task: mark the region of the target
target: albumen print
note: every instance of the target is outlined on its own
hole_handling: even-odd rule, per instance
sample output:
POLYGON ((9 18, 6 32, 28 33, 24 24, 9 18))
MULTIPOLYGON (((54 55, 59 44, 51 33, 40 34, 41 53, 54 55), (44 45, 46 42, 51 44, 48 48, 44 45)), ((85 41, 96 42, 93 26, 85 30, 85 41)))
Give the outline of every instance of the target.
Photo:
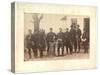
POLYGON ((89 57, 89 34, 90 20, 89 16, 74 15, 52 14, 34 13, 24 13, 24 56, 25 54, 24 59, 26 61, 43 60, 47 60, 64 59, 68 60, 73 59, 88 59, 89 57))

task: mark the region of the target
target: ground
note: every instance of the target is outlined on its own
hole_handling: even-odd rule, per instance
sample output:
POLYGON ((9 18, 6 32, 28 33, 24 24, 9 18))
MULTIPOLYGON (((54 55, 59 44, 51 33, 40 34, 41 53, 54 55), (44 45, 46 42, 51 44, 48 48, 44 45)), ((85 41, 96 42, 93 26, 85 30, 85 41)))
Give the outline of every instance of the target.
MULTIPOLYGON (((75 59, 88 59, 89 57, 89 53, 85 53, 83 52, 84 50, 82 48, 80 53, 73 53, 72 55, 70 54, 66 54, 66 52, 64 52, 64 55, 66 56, 59 56, 61 57, 53 56, 46 56, 46 52, 44 52, 44 55, 41 59, 38 54, 38 58, 35 58, 33 52, 32 52, 31 56, 32 54, 32 58, 30 59, 29 60, 29 55, 27 54, 25 54, 26 58, 25 56, 25 60, 32 61, 36 60, 34 61, 41 60, 57 60, 64 59, 68 60, 75 59)), ((56 51, 56 53, 57 53, 57 52, 56 51)))

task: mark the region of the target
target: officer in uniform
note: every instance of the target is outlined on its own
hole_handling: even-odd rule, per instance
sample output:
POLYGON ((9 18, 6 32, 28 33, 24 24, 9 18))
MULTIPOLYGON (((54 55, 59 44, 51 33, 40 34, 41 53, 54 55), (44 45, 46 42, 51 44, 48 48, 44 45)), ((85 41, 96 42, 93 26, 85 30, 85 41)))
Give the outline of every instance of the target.
POLYGON ((72 49, 75 51, 72 52, 76 52, 74 42, 75 44, 75 25, 71 25, 70 33, 70 37, 72 45, 72 49))
POLYGON ((29 29, 28 32, 28 34, 25 38, 25 45, 28 50, 29 54, 29 58, 32 58, 31 55, 32 43, 32 30, 29 29))
POLYGON ((39 31, 35 31, 33 37, 32 35, 32 40, 34 43, 34 50, 33 50, 35 58, 39 57, 38 56, 38 50, 40 49, 39 44, 39 40, 40 36, 39 35, 39 31))
POLYGON ((64 33, 62 32, 62 28, 59 28, 60 31, 57 35, 57 48, 58 56, 60 56, 60 49, 61 49, 61 51, 62 55, 61 56, 65 56, 64 55, 64 33))
POLYGON ((41 59, 43 56, 43 52, 45 49, 45 34, 43 30, 40 30, 39 35, 40 36, 39 39, 39 45, 40 57, 41 59))
POLYGON ((88 53, 88 37, 86 36, 87 32, 85 30, 82 35, 82 44, 84 48, 84 53, 88 53))
POLYGON ((70 51, 70 54, 72 54, 72 45, 71 40, 70 33, 68 28, 66 28, 66 32, 64 34, 64 45, 66 48, 67 55, 70 51), (68 50, 69 48, 69 52, 68 50))
POLYGON ((75 51, 77 51, 79 53, 80 52, 80 48, 81 36, 81 31, 78 24, 77 26, 76 24, 75 36, 75 43, 74 41, 75 51))
POLYGON ((50 28, 50 32, 48 33, 46 38, 47 44, 47 54, 48 56, 53 54, 54 56, 55 54, 55 44, 56 38, 56 34, 54 33, 52 28, 50 28), (53 49, 53 53, 49 50, 52 49, 53 49), (52 45, 53 48, 51 48, 52 45))

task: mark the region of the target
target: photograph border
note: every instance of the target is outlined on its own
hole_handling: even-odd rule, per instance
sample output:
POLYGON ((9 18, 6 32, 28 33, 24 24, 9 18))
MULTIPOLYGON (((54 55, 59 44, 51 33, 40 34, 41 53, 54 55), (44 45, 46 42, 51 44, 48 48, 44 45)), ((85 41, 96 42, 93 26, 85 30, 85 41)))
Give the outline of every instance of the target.
MULTIPOLYGON (((69 5, 57 4, 35 3, 27 3, 19 2, 15 2, 15 51, 12 53, 15 53, 15 67, 13 68, 16 74, 17 73, 21 73, 32 72, 36 72, 53 71, 59 71, 66 70, 83 69, 89 69, 96 68, 96 24, 97 26, 96 19, 96 11, 97 7, 93 6, 85 6, 69 5), (24 13, 47 13, 58 14, 75 15, 83 15, 83 16, 85 15, 90 16, 90 54, 89 59, 81 59, 65 60, 58 60, 54 61, 56 60, 48 61, 50 60, 44 61, 45 60, 41 61, 30 61, 24 62, 24 13)), ((13 60, 12 62, 14 62, 13 60)))

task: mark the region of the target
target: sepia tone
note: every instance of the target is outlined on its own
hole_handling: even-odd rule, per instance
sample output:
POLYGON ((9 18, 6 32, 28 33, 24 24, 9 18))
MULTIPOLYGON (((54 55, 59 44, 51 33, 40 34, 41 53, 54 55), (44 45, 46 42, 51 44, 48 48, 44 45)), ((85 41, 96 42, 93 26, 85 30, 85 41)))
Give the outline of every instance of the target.
POLYGON ((64 59, 69 59, 67 60, 74 59, 88 59, 89 57, 89 37, 90 21, 90 17, 88 16, 74 15, 52 14, 34 13, 24 13, 24 61, 41 60, 47 60, 64 59))
MULTIPOLYGON (((94 6, 84 6, 59 4, 40 3, 32 3, 16 2, 12 2, 15 4, 11 6, 13 8, 11 12, 12 26, 11 31, 12 29, 12 39, 11 62, 11 71, 15 73, 37 72, 57 71, 68 70, 74 70, 87 69, 91 69, 96 68, 96 24, 97 26, 96 19, 97 16, 96 13, 97 8, 94 6), (69 42, 70 47, 68 45, 68 54, 65 46, 63 45, 60 46, 60 51, 59 53, 58 45, 58 41, 61 41, 61 39, 58 39, 58 34, 60 30, 61 31, 64 33, 68 30, 70 32, 71 27, 75 27, 70 25, 73 23, 78 24, 78 25, 74 26, 78 28, 81 30, 81 38, 80 47, 80 51, 79 53, 77 48, 77 52, 73 52, 76 50, 70 45, 71 42, 69 42), (50 47, 48 53, 47 51, 47 47, 50 45, 47 45, 47 40, 46 38, 45 41, 46 41, 44 47, 40 47, 44 45, 42 44, 38 44, 35 46, 34 46, 35 44, 36 35, 35 37, 33 34, 36 34, 34 33, 39 32, 39 37, 37 41, 36 39, 36 42, 40 43, 41 39, 40 38, 41 34, 40 33, 41 31, 45 31, 45 35, 47 39, 47 36, 47 34, 52 30, 55 35, 56 33, 57 36, 55 40, 56 45, 55 47, 55 53, 54 51, 54 45, 52 42, 48 44, 52 45, 51 46, 51 50, 50 47), (83 46, 83 41, 85 41, 86 40, 82 38, 84 31, 87 32, 88 40, 88 45, 85 44, 85 42, 83 46), (28 43, 27 43, 30 38, 29 36, 28 40, 26 37, 31 35, 29 35, 30 32, 35 39, 30 40, 30 43, 34 43, 29 45, 28 43), (89 52, 85 52, 86 50, 83 48, 87 46, 87 50, 89 52), (64 51, 64 53, 62 56, 62 51, 64 51), (35 49, 34 47, 37 47, 36 46, 39 46, 35 49), (30 47, 30 46, 34 48, 33 49, 31 48, 30 47), (36 54, 36 57, 34 55, 36 54), (41 49, 44 48, 46 49, 41 49), (36 53, 35 52, 33 51, 36 51, 36 53), (41 56, 40 54, 41 51, 41 56), (49 53, 50 51, 50 55, 49 53), (43 57, 42 55, 43 53, 43 57)), ((65 43, 66 47, 67 46, 68 43, 65 43)), ((76 46, 78 44, 74 44, 73 46, 75 45, 76 46)), ((65 35, 63 35, 64 37, 65 39, 65 35)), ((68 38, 68 39, 72 40, 69 38, 68 38)), ((62 44, 64 42, 63 40, 62 44)))

